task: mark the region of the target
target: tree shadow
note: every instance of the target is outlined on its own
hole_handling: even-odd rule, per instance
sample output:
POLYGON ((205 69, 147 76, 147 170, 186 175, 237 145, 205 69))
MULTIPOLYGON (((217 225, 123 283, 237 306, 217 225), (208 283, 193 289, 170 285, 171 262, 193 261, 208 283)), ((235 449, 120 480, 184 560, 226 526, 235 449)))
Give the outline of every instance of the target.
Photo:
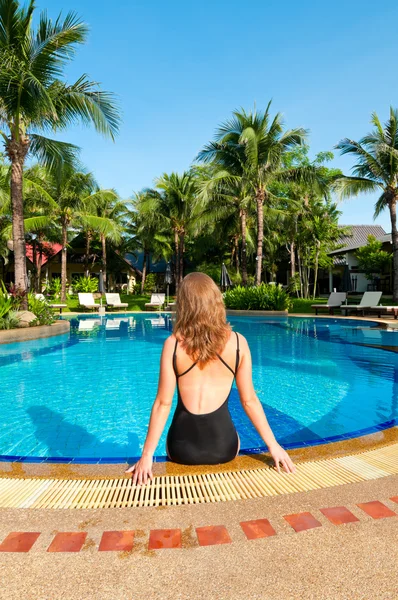
POLYGON ((45 406, 30 406, 26 411, 35 427, 35 436, 38 441, 43 443, 48 450, 48 456, 52 457, 91 458, 120 458, 127 461, 138 456, 140 452, 139 440, 137 434, 132 432, 128 433, 128 441, 125 445, 110 441, 102 441, 83 427, 75 424, 69 423, 62 414, 54 411, 45 406))

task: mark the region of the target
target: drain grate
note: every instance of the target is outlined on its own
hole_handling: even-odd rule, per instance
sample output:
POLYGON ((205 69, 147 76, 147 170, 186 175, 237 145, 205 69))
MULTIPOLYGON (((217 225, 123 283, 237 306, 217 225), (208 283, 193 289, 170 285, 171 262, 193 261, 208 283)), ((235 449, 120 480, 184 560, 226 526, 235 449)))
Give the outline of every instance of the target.
POLYGON ((230 472, 211 473, 198 475, 159 476, 145 486, 134 486, 130 478, 78 480, 74 479, 12 478, 0 478, 0 508, 77 509, 141 507, 170 506, 221 502, 262 497, 306 491, 373 479, 398 473, 398 443, 350 456, 300 463, 296 465, 297 469, 295 474, 279 474, 271 467, 230 472))

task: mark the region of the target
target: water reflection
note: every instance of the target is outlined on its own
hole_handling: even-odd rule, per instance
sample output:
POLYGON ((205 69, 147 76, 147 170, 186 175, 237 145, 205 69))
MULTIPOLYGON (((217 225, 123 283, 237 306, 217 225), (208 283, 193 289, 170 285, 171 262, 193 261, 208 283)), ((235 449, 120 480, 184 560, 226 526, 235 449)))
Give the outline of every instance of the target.
POLYGON ((71 319, 71 335, 81 341, 98 339, 113 340, 123 338, 135 338, 137 334, 143 337, 154 330, 158 331, 163 330, 171 332, 172 328, 172 316, 160 313, 146 318, 137 318, 133 316, 118 316, 109 315, 103 316, 81 316, 71 319))

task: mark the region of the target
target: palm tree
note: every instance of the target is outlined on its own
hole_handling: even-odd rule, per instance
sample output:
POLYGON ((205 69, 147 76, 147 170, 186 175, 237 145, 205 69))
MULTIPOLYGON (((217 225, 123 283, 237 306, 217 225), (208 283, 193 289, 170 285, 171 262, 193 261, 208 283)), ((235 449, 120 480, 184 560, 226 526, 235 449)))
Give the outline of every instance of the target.
POLYGON ((160 218, 168 225, 173 233, 174 241, 174 247, 176 259, 176 291, 183 277, 184 265, 185 239, 196 218, 196 205, 197 181, 193 171, 188 171, 180 175, 176 173, 164 174, 155 180, 155 184, 158 189, 150 189, 144 190, 144 198, 140 208, 147 214, 151 214, 156 221, 160 218))
POLYGON ((130 239, 129 246, 135 251, 140 248, 143 253, 143 266, 141 280, 141 294, 144 293, 145 282, 147 274, 148 261, 151 254, 156 258, 164 258, 168 261, 172 255, 172 248, 170 235, 166 228, 167 225, 159 214, 152 214, 146 210, 146 192, 141 192, 134 195, 132 203, 132 207, 128 214, 128 220, 127 233, 130 239))
POLYGON ((248 187, 245 183, 245 179, 241 174, 241 170, 232 167, 228 170, 211 165, 207 168, 198 170, 198 198, 201 210, 197 221, 203 226, 217 228, 224 230, 227 222, 238 219, 239 225, 233 225, 234 231, 233 235, 235 248, 233 253, 236 261, 237 271, 241 271, 242 284, 247 285, 248 274, 247 267, 247 246, 248 232, 247 223, 252 200, 248 187), (241 245, 241 259, 239 262, 239 254, 238 247, 240 239, 241 245))
POLYGON ((374 129, 357 142, 347 138, 343 139, 337 144, 336 148, 341 150, 341 154, 348 154, 353 156, 357 162, 352 169, 353 176, 343 176, 338 179, 335 186, 342 198, 346 198, 359 195, 361 193, 375 193, 380 194, 375 206, 374 219, 386 208, 389 208, 391 224, 393 255, 393 301, 398 302, 398 240, 397 217, 398 183, 398 110, 391 107, 389 118, 383 127, 377 114, 373 113, 370 119, 374 129))
POLYGON ((98 85, 83 75, 73 84, 67 84, 64 79, 64 67, 74 54, 77 45, 84 43, 87 36, 87 28, 74 13, 68 13, 63 21, 60 15, 55 21, 49 20, 45 12, 41 13, 38 27, 36 31, 31 27, 35 9, 34 0, 29 0, 27 7, 21 7, 18 0, 0 0, 0 133, 4 141, 6 154, 11 163, 11 193, 13 224, 13 239, 15 270, 15 285, 25 291, 27 286, 25 248, 23 187, 23 168, 28 154, 35 155, 43 164, 52 165, 55 159, 73 162, 77 147, 39 135, 36 131, 60 130, 77 121, 94 124, 95 129, 113 139, 118 129, 119 115, 111 94, 100 90, 98 85))
POLYGON ((124 220, 127 214, 127 210, 126 203, 120 199, 114 190, 97 189, 92 193, 81 201, 81 209, 79 215, 80 220, 86 227, 90 233, 98 233, 100 239, 102 250, 102 262, 103 278, 105 290, 107 289, 107 241, 115 243, 120 243, 123 230, 124 220))
POLYGON ((295 146, 303 144, 306 138, 307 131, 301 128, 284 131, 282 117, 280 113, 270 120, 270 101, 264 112, 258 112, 234 111, 232 119, 221 125, 216 133, 215 141, 207 144, 197 157, 200 161, 211 162, 226 170, 238 173, 245 179, 246 185, 250 187, 256 203, 257 215, 257 232, 256 285, 261 283, 264 230, 264 204, 271 208, 274 199, 271 188, 275 181, 301 180, 316 181, 316 170, 312 167, 287 169, 283 167, 283 157, 285 153, 295 146))
MULTIPOLYGON (((40 178, 27 180, 32 195, 37 195, 36 204, 42 203, 44 215, 37 215, 25 220, 25 230, 30 231, 37 231, 45 228, 58 229, 59 239, 62 245, 61 264, 61 301, 66 302, 67 266, 67 256, 69 235, 72 228, 75 232, 80 229, 93 231, 100 235, 101 240, 107 237, 117 241, 121 238, 120 225, 107 216, 97 214, 104 210, 106 206, 118 198, 113 190, 100 190, 92 174, 78 171, 71 166, 64 162, 58 162, 54 168, 40 170, 40 178)), ((106 247, 105 249, 105 270, 106 268, 106 247)))

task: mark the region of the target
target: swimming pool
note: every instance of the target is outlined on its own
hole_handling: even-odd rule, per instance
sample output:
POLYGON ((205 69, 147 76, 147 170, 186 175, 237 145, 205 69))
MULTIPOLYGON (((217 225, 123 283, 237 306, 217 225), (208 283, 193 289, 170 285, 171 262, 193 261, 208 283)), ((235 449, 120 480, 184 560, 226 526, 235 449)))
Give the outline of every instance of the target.
MULTIPOLYGON (((106 316, 88 315, 72 319, 70 334, 39 340, 0 346, 0 459, 38 461, 51 459, 60 462, 121 462, 140 455, 156 390, 160 355, 163 343, 171 330, 171 319, 165 313, 106 316)), ((254 385, 278 441, 286 448, 318 444, 355 436, 398 424, 398 352, 398 332, 378 329, 372 322, 350 320, 282 317, 244 317, 230 317, 232 327, 247 337, 252 352, 254 385)), ((240 405, 238 394, 234 387, 230 400, 230 410, 240 436, 242 452, 259 451, 265 447, 240 405)), ((163 460, 167 426, 157 449, 157 460, 163 460)))

